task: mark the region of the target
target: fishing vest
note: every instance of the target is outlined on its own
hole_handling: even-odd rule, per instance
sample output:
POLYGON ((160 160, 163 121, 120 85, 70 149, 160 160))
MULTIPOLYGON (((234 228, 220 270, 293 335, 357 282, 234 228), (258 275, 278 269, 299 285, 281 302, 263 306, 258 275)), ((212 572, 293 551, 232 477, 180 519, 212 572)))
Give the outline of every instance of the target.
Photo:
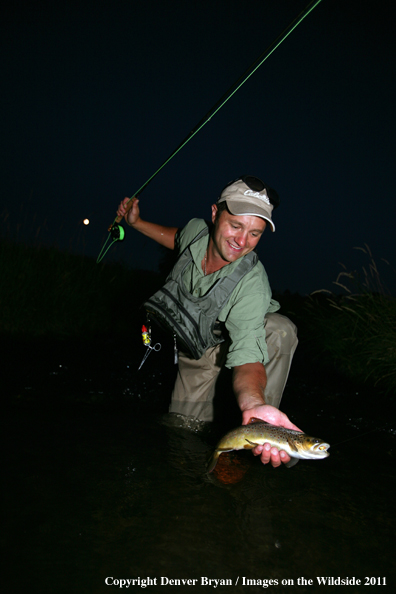
MULTIPOLYGON (((250 252, 241 259, 231 274, 218 279, 205 295, 201 297, 196 297, 187 290, 183 281, 183 275, 186 269, 193 259, 189 245, 180 256, 166 280, 165 285, 143 304, 147 312, 149 320, 153 319, 172 333, 179 348, 197 360, 201 357, 207 349, 224 341, 225 337, 218 321, 218 316, 230 297, 234 289, 243 278, 258 263, 258 255, 254 252, 250 252)), ((210 232, 207 226, 192 240, 191 245, 210 232)))

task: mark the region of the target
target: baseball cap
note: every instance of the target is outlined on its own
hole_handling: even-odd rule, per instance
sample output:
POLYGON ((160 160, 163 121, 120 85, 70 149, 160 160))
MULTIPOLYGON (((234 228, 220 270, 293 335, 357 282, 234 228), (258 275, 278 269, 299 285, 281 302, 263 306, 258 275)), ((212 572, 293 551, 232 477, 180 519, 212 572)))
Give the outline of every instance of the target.
POLYGON ((257 216, 266 220, 270 225, 273 232, 275 231, 275 226, 272 220, 272 212, 279 204, 279 198, 277 193, 258 178, 254 176, 247 175, 236 179, 228 184, 223 190, 216 204, 226 201, 228 210, 234 215, 250 215, 257 216))

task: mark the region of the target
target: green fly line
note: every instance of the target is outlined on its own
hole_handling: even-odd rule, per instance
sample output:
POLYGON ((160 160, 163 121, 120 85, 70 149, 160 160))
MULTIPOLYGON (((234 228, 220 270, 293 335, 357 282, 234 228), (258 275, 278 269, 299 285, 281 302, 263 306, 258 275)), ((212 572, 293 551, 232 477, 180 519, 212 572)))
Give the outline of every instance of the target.
MULTIPOLYGON (((173 152, 151 176, 133 195, 129 200, 139 195, 152 180, 187 143, 194 137, 241 87, 260 67, 268 58, 281 44, 314 9, 322 0, 313 0, 256 60, 228 90, 173 152)), ((124 238, 124 231, 122 227, 117 224, 117 216, 109 228, 109 234, 101 250, 97 259, 97 263, 101 262, 107 252, 115 242, 120 241, 124 238), (111 237, 114 240, 106 247, 111 237)))

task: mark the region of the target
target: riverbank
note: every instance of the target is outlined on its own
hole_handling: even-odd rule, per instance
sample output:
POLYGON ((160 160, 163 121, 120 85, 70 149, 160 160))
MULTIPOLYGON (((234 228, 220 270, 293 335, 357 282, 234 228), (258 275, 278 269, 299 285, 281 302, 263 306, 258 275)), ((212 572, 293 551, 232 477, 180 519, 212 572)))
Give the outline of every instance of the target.
MULTIPOLYGON (((142 303, 162 285, 167 272, 163 264, 161 273, 129 269, 123 265, 110 262, 98 265, 94 260, 40 245, 23 245, 3 239, 0 243, 0 262, 2 273, 0 280, 0 341, 7 356, 7 367, 14 370, 14 376, 17 380, 32 369, 63 377, 68 385, 67 375, 62 363, 52 362, 56 352, 59 360, 78 354, 78 364, 88 371, 93 367, 91 375, 99 377, 116 352, 115 361, 121 361, 126 357, 142 358, 145 350, 141 340, 141 328, 145 320, 145 314, 141 307, 142 303)), ((273 296, 281 303, 281 313, 289 317, 297 324, 300 343, 296 356, 309 361, 311 374, 320 376, 324 366, 332 373, 342 376, 360 386, 370 388, 392 400, 396 395, 396 299, 382 291, 377 272, 374 272, 375 286, 367 280, 353 293, 343 285, 346 295, 318 294, 310 297, 287 293, 273 296)), ((143 374, 153 361, 172 376, 173 344, 169 349, 169 338, 155 330, 165 347, 160 352, 151 354, 143 369, 143 374)), ((104 392, 107 400, 114 391, 111 382, 118 382, 108 370, 105 377, 112 379, 104 392)), ((371 261, 370 270, 377 270, 371 261)), ((98 393, 91 398, 100 399, 98 393)))

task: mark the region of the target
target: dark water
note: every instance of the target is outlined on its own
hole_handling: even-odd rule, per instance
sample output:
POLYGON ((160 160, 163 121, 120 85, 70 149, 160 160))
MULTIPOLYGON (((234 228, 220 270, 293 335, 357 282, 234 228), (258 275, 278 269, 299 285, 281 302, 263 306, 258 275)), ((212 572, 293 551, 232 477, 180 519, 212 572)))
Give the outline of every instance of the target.
POLYGON ((133 354, 128 346, 110 342, 93 345, 11 345, 4 379, 6 455, 4 515, 5 571, 2 579, 6 592, 121 592, 114 580, 135 579, 134 585, 121 591, 179 592, 291 592, 333 591, 343 586, 318 586, 317 577, 361 579, 361 585, 348 585, 347 592, 391 591, 394 587, 395 491, 394 407, 380 391, 358 388, 316 368, 300 353, 296 358, 281 407, 299 427, 331 443, 330 458, 320 461, 300 461, 293 469, 265 467, 247 451, 223 461, 224 474, 205 475, 205 460, 223 430, 230 428, 227 420, 201 435, 160 425, 159 420, 167 408, 174 370, 165 355, 152 354, 141 372, 135 372, 142 352, 133 354), (198 580, 192 585, 182 585, 182 579, 198 580), (170 580, 179 580, 181 585, 172 585, 170 580))

